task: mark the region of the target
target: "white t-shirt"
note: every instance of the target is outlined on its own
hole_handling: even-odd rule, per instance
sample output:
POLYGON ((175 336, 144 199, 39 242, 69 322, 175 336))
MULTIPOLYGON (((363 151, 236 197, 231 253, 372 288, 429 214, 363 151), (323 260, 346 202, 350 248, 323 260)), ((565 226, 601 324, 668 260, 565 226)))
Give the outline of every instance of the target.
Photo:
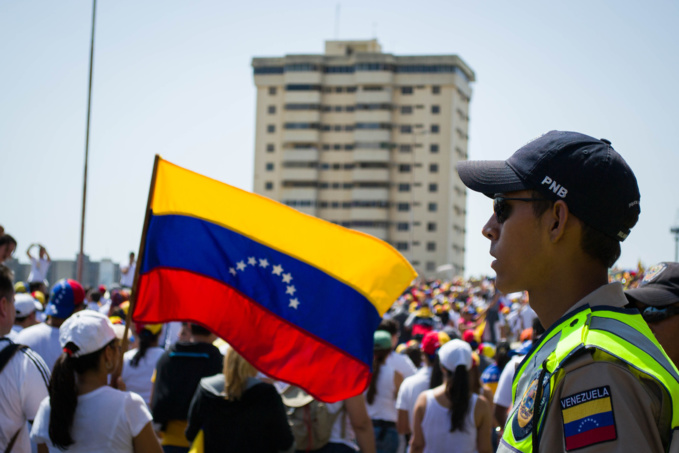
MULTIPOLYGON (((133 438, 137 436, 152 417, 143 400, 139 395, 131 392, 123 392, 107 386, 103 386, 93 391, 79 396, 71 432, 74 444, 68 447, 68 453, 116 452, 134 452, 133 443, 133 438)), ((45 398, 40 405, 31 433, 31 440, 36 443, 46 443, 50 451, 61 452, 51 444, 49 436, 50 398, 45 398)))
POLYGON ((397 422, 397 413, 395 403, 395 395, 394 374, 396 370, 385 359, 385 363, 381 366, 379 374, 377 379, 376 386, 377 391, 372 404, 368 403, 367 398, 367 390, 366 393, 366 404, 369 417, 373 420, 380 420, 393 422, 397 422))
POLYGON ((393 351, 389 355, 385 360, 385 365, 392 367, 396 371, 397 371, 405 378, 414 375, 417 371, 417 369, 410 358, 406 355, 397 353, 393 351))
POLYGON ((405 379, 401 385, 398 394, 396 402, 396 410, 404 410, 408 412, 410 426, 412 431, 414 416, 414 409, 418 396, 424 391, 429 389, 430 382, 432 371, 431 367, 425 366, 419 370, 416 374, 405 379))
POLYGON ((157 361, 165 351, 162 347, 151 347, 147 349, 145 356, 139 362, 137 367, 133 367, 130 362, 139 349, 133 349, 124 353, 122 378, 128 391, 134 392, 142 397, 148 406, 150 403, 151 389, 153 385, 151 379, 154 372, 157 361))
POLYGON ((48 369, 52 370, 56 361, 62 353, 62 348, 59 341, 59 328, 50 326, 44 323, 40 323, 22 330, 16 337, 15 342, 28 346, 41 356, 47 365, 48 369))
POLYGON ((505 366, 500 376, 493 400, 494 404, 510 408, 512 405, 512 385, 514 376, 516 372, 516 368, 523 359, 523 355, 512 356, 505 366))
MULTIPOLYGON (((12 453, 31 453, 27 421, 35 418, 41 401, 48 395, 49 372, 43 360, 31 350, 20 350, 15 353, 0 374, 0 451, 5 451, 8 443, 17 431, 21 430, 12 449, 12 453)), ((4 337, 0 342, 0 351, 11 343, 4 337)))
MULTIPOLYGON (((355 442, 355 434, 352 428, 346 409, 342 414, 338 415, 332 427, 329 443, 336 443, 343 444, 357 451, 360 450, 355 442), (344 423, 344 434, 342 437, 342 426, 344 423)), ((327 404, 328 411, 332 414, 335 414, 344 407, 344 401, 339 401, 341 402, 327 404)))
POLYGON ((450 452, 453 445, 455 452, 464 453, 475 453, 477 450, 477 429, 474 420, 474 412, 478 395, 474 394, 470 395, 469 409, 465 418, 465 426, 463 430, 459 429, 450 433, 451 419, 449 409, 442 406, 438 403, 433 395, 433 390, 426 391, 427 403, 424 416, 422 422, 422 429, 425 442, 424 453, 443 453, 450 452))
POLYGON ((136 266, 136 261, 135 261, 128 266, 128 272, 124 274, 121 271, 120 285, 124 287, 129 287, 130 289, 133 285, 136 266))
POLYGON ((46 278, 48 269, 50 265, 50 261, 45 258, 37 259, 32 257, 30 258, 31 264, 31 269, 28 278, 28 282, 43 282, 46 278))

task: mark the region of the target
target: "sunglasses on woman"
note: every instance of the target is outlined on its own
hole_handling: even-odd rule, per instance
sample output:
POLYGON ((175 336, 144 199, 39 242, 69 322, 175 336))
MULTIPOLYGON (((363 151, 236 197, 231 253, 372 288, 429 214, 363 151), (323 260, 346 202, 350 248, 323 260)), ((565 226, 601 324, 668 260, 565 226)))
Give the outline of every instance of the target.
POLYGON ((545 201, 548 199, 542 198, 526 198, 504 197, 494 197, 493 202, 493 209, 498 223, 504 223, 509 217, 511 213, 511 206, 507 201, 522 201, 526 202, 539 201, 545 201))
POLYGON ((679 307, 675 306, 668 306, 660 308, 651 306, 649 306, 644 309, 640 310, 643 318, 646 322, 653 323, 664 321, 664 320, 676 315, 679 314, 679 307))

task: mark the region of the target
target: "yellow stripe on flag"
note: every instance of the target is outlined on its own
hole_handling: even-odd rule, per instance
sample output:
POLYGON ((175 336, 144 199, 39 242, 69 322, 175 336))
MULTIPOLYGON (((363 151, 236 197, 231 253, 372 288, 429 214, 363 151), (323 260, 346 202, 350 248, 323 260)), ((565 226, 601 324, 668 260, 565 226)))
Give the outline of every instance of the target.
POLYGON ((367 234, 347 229, 305 214, 265 197, 239 189, 159 159, 151 210, 156 215, 186 215, 206 220, 242 234, 260 243, 312 265, 353 288, 366 297, 377 309, 381 317, 400 295, 403 288, 403 282, 413 280, 417 274, 407 260, 390 245, 367 234))
POLYGON ((604 412, 611 411, 611 406, 610 397, 607 397, 580 404, 571 408, 563 410, 562 413, 564 424, 589 416, 604 412))

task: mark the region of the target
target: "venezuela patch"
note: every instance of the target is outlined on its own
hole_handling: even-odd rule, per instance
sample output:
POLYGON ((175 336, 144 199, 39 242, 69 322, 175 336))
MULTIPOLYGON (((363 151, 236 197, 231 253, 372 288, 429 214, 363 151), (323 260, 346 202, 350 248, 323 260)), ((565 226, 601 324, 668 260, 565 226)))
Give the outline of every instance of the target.
POLYGON ((580 392, 560 399, 561 410, 563 422, 566 452, 595 444, 617 439, 617 434, 614 415, 611 402, 611 394, 609 386, 604 386, 580 392))

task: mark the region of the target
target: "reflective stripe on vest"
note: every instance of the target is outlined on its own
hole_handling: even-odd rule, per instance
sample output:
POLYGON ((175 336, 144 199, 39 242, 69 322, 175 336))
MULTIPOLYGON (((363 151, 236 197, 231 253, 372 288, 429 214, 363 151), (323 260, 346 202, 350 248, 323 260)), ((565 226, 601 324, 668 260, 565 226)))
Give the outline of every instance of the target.
POLYGON ((564 366, 573 356, 586 350, 596 349, 604 352, 652 378, 665 388, 672 404, 672 428, 677 429, 679 425, 679 372, 666 355, 640 314, 635 310, 616 309, 609 307, 594 307, 584 306, 565 317, 546 333, 540 344, 529 353, 520 364, 513 383, 512 394, 514 404, 506 424, 499 451, 533 452, 533 441, 539 442, 541 426, 555 390, 565 374, 564 366))

